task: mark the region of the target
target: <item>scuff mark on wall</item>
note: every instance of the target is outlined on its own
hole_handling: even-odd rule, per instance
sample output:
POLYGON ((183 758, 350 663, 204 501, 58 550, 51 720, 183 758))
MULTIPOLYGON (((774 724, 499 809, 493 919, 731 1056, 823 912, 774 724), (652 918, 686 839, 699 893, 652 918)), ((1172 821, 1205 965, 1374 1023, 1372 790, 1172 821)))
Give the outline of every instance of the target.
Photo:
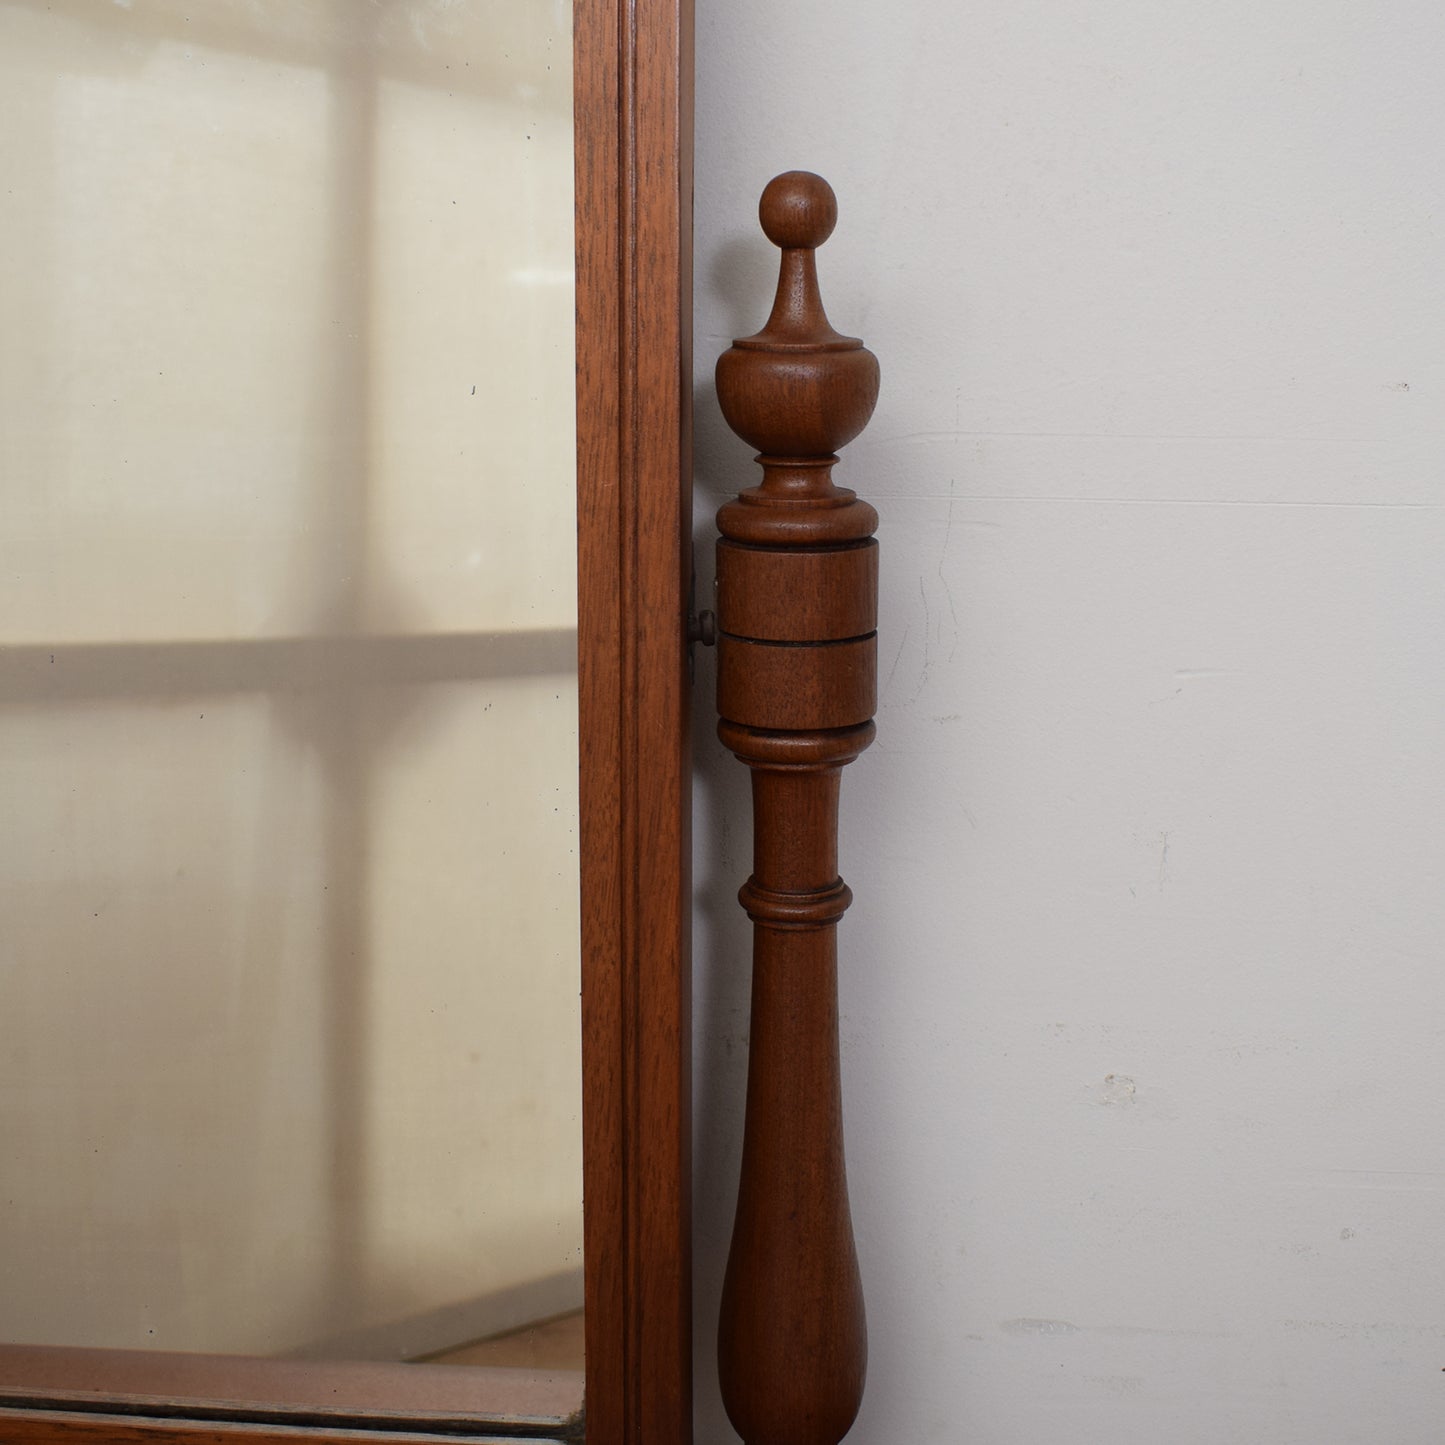
POLYGON ((1069 1335, 1079 1333, 1079 1327, 1067 1321, 1031 1318, 1019 1318, 999 1322, 999 1328, 1005 1333, 1024 1336, 1050 1336, 1069 1335))

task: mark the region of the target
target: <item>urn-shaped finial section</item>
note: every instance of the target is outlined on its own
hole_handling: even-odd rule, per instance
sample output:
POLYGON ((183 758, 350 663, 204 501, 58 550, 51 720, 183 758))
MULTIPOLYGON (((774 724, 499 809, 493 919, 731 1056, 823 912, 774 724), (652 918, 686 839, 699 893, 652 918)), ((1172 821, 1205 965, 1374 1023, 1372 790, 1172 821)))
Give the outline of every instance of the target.
POLYGON ((838 334, 828 321, 818 287, 814 250, 830 237, 838 217, 834 191, 824 179, 807 171, 791 171, 774 178, 763 191, 758 214, 765 234, 782 250, 780 274, 773 310, 763 330, 739 340, 718 360, 717 391, 724 417, 735 432, 760 451, 765 467, 774 460, 827 458, 860 433, 871 417, 879 389, 878 361, 859 339, 838 334))

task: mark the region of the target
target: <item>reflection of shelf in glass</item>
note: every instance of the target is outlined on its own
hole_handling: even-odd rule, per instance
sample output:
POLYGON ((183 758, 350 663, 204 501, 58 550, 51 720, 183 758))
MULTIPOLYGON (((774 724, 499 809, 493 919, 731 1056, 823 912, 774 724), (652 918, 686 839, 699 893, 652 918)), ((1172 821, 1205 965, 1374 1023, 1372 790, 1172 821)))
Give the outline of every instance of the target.
POLYGON ((539 1321, 475 1343, 426 1357, 425 1363, 483 1366, 537 1370, 582 1370, 584 1359, 584 1312, 579 1310, 553 1318, 539 1321))
MULTIPOLYGON (((115 6, 72 7, 66 18, 83 24, 91 35, 119 35, 135 50, 142 45, 179 47, 187 58, 209 51, 266 64, 354 72, 360 54, 381 81, 446 91, 447 96, 480 98, 531 117, 548 112, 571 113, 571 68, 546 46, 557 25, 556 9, 521 0, 506 12, 512 44, 498 44, 493 28, 447 12, 455 7, 432 4, 354 8, 312 3, 262 7, 229 0, 203 7, 163 0, 134 12, 131 0, 116 0, 115 6)), ((84 59, 86 48, 75 46, 76 57, 84 59)))
POLYGON ((275 638, 204 641, 0 645, 0 702, 16 703, 109 698, 173 696, 216 693, 481 680, 486 678, 568 674, 576 672, 576 630, 560 628, 480 633, 275 638))
POLYGON ((121 1397, 137 1410, 150 1406, 156 1413, 196 1418, 236 1419, 239 1401, 258 1402, 240 1407, 240 1418, 283 1425, 345 1426, 384 1417, 388 1429, 435 1429, 439 1418, 463 1421, 478 1429, 500 1424, 510 1436, 524 1426, 527 1437, 573 1440, 580 1436, 584 1381, 581 1373, 559 1368, 534 1370, 486 1366, 432 1370, 405 1363, 295 1360, 204 1354, 0 1345, 0 1405, 35 1397, 62 1402, 71 1394, 78 1409, 91 1409, 97 1396, 121 1397))

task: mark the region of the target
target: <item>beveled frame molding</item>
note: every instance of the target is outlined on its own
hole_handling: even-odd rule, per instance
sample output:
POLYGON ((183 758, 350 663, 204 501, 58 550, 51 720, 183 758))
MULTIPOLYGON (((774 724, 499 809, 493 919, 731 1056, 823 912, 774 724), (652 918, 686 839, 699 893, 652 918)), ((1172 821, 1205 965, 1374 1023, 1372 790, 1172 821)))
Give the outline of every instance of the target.
MULTIPOLYGON (((687 1445, 691 1438, 690 1163, 690 744, 686 612, 691 580, 691 420, 692 0, 574 0, 574 127, 576 190, 580 824, 582 939, 587 1445, 687 1445)), ((384 1364, 338 1364, 105 1351, 0 1347, 0 1439, 15 1445, 163 1441, 202 1445, 283 1445, 287 1442, 506 1442, 575 1439, 580 1423, 547 1395, 526 1394, 516 1372, 384 1364)))
POLYGON ((587 1413, 588 1445, 683 1445, 691 1439, 690 1165, 690 745, 686 616, 691 577, 692 0, 578 0, 574 23, 578 237, 579 704, 582 740, 582 875, 587 1413))

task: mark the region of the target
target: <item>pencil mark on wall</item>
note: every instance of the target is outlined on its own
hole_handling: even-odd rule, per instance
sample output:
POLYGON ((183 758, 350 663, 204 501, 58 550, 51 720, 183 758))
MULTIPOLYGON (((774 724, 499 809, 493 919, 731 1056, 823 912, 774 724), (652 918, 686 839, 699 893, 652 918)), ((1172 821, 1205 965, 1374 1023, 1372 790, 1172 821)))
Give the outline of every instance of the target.
POLYGON ((924 655, 917 685, 909 700, 910 704, 917 700, 927 685, 932 665, 932 651, 931 647, 932 621, 924 578, 920 576, 919 581, 920 596, 924 614, 924 655))
MULTIPOLYGON (((932 576, 925 574, 919 576, 918 582, 923 613, 923 657, 916 685, 908 700, 908 705, 916 702, 930 682, 933 665, 939 660, 951 662, 956 654, 960 628, 956 603, 946 568, 955 520, 956 479, 950 479, 950 488, 938 560, 932 576), (935 577, 942 594, 942 605, 931 604, 929 596, 935 577)), ((890 686, 894 672, 890 669, 889 680, 890 686)))
POLYGON ((937 570, 937 575, 943 587, 951 616, 952 634, 948 659, 951 663, 956 653, 958 633, 958 618, 954 599, 949 581, 945 572, 945 565, 950 547, 954 518, 956 479, 950 478, 944 537, 937 570))
POLYGON ((906 624, 884 687, 885 694, 891 691, 891 687, 905 648, 912 624, 906 624))

